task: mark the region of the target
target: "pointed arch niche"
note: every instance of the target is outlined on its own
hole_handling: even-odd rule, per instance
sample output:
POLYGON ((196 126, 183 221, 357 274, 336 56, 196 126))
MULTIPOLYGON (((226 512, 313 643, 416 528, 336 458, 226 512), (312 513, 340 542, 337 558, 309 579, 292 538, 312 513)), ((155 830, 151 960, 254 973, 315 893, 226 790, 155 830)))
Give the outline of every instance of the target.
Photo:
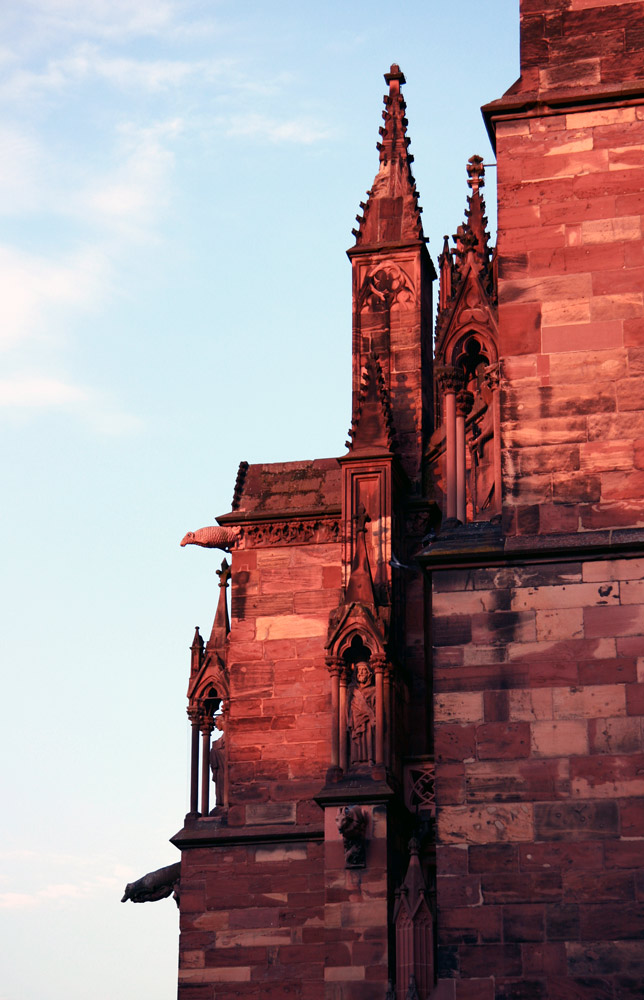
POLYGON ((215 784, 215 807, 219 809, 228 807, 228 776, 225 726, 229 695, 229 687, 227 667, 228 634, 230 629, 226 592, 231 573, 229 565, 225 559, 217 573, 219 580, 219 599, 210 637, 206 645, 197 627, 191 647, 191 665, 187 712, 191 726, 190 805, 189 815, 207 817, 210 813, 210 782, 215 784), (212 734, 215 729, 221 734, 213 742, 212 734))
POLYGON ((327 647, 326 663, 332 679, 332 745, 331 768, 346 771, 373 767, 390 767, 391 689, 391 666, 385 653, 385 637, 382 624, 374 609, 355 601, 344 608, 339 620, 334 623, 327 647))
POLYGON ((466 222, 458 228, 452 250, 447 237, 439 260, 441 281, 434 361, 435 393, 435 429, 427 454, 427 470, 438 500, 442 493, 444 517, 451 523, 490 520, 501 512, 501 466, 499 372, 495 254, 488 247, 487 221, 482 193, 484 172, 481 157, 472 157, 468 164, 469 185, 472 190, 466 211, 466 222))

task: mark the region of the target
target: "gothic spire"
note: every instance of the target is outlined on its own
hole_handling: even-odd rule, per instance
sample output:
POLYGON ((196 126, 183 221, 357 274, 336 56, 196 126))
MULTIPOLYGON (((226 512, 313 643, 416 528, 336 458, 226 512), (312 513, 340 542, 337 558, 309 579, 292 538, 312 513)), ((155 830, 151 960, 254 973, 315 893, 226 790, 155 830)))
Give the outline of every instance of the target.
POLYGON ((406 105, 400 89, 405 82, 405 77, 397 64, 392 64, 390 72, 385 74, 385 80, 389 86, 389 94, 384 97, 385 109, 383 113, 384 124, 380 129, 381 141, 377 144, 380 160, 379 170, 372 187, 368 192, 368 201, 360 204, 363 214, 357 217, 359 228, 352 231, 356 238, 356 247, 370 247, 391 244, 424 241, 417 192, 411 169, 413 158, 408 151, 410 140, 406 135, 407 121, 405 115, 406 105))

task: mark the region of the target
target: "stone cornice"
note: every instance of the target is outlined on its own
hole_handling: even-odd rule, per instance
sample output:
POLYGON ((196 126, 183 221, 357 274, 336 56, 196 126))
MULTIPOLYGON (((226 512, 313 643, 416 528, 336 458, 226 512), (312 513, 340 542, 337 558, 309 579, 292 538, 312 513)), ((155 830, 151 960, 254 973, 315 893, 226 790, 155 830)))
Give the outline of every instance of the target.
POLYGON ((480 523, 454 529, 441 535, 437 541, 417 555, 417 562, 428 571, 510 565, 529 565, 554 561, 567 562, 590 561, 608 558, 626 558, 644 555, 644 529, 610 529, 598 531, 551 535, 502 536, 500 528, 490 524, 480 523))
POLYGON ((199 846, 214 846, 235 844, 251 846, 255 844, 303 842, 311 841, 321 841, 325 838, 323 826, 287 826, 282 824, 231 827, 223 825, 218 817, 205 817, 190 821, 187 816, 185 826, 171 838, 170 842, 180 849, 199 846))
POLYGON ((483 106, 481 111, 492 146, 496 153, 496 124, 500 121, 521 118, 544 117, 559 114, 597 110, 607 107, 624 107, 644 104, 644 82, 630 82, 619 88, 613 85, 593 86, 586 89, 581 88, 536 92, 532 90, 508 94, 483 106))

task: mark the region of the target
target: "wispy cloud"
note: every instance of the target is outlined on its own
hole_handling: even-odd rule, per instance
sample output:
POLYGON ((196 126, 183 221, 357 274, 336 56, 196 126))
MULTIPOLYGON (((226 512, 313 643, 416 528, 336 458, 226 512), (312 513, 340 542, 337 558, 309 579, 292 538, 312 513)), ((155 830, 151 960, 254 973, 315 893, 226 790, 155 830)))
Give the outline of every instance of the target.
POLYGON ((96 896, 107 890, 116 891, 124 884, 122 879, 115 875, 111 877, 99 876, 77 882, 65 882, 51 883, 31 892, 0 892, 0 909, 26 909, 53 903, 60 906, 96 896))
POLYGON ((111 55, 92 43, 81 43, 64 56, 48 60, 42 67, 32 69, 14 65, 10 61, 5 68, 4 77, 0 81, 0 93, 7 99, 22 100, 62 95, 80 83, 103 82, 126 93, 160 93, 198 83, 202 86, 226 78, 226 84, 236 89, 255 90, 253 84, 235 70, 235 62, 227 57, 217 60, 150 59, 111 55))
POLYGON ((0 380, 0 415, 19 416, 23 419, 36 416, 45 411, 67 413, 78 417, 95 430, 105 435, 119 435, 139 432, 144 426, 141 417, 119 409, 113 400, 99 390, 61 378, 44 375, 19 373, 0 380))
POLYGON ((119 235, 136 242, 149 239, 161 212, 171 199, 171 177, 175 158, 171 143, 182 133, 183 125, 182 120, 177 118, 141 128, 131 124, 123 124, 119 130, 119 144, 121 148, 116 158, 116 166, 106 174, 93 176, 84 190, 71 200, 70 206, 83 221, 102 228, 107 232, 117 230, 119 235))
POLYGON ((303 117, 281 120, 254 113, 235 117, 225 123, 226 132, 227 136, 236 136, 267 140, 273 143, 296 143, 308 145, 327 139, 333 134, 330 127, 312 118, 303 117))
POLYGON ((63 258, 58 259, 30 253, 6 245, 0 247, 0 347, 8 347, 27 338, 43 339, 45 330, 51 331, 51 323, 57 319, 57 309, 82 308, 98 301, 107 279, 107 259, 98 247, 85 247, 63 258))
POLYGON ((27 376, 18 377, 0 380, 0 407, 23 408, 63 408, 75 405, 79 403, 86 403, 91 396, 90 392, 80 386, 67 383, 59 379, 43 376, 27 376))
MULTIPOLYGON (((127 0, 26 0, 22 0, 22 4, 42 31, 51 34, 78 35, 104 39, 121 40, 144 37, 159 37, 176 30, 189 6, 186 2, 169 2, 165 0, 140 0, 135 5, 127 0)), ((202 20, 200 25, 202 31, 213 22, 202 20)))
POLYGON ((49 852, 16 850, 1 852, 0 857, 11 865, 9 871, 5 870, 2 877, 4 884, 13 881, 19 888, 9 884, 5 891, 0 891, 0 909, 13 910, 24 910, 46 905, 65 906, 108 892, 112 895, 121 891, 125 884, 138 876, 135 872, 111 858, 99 856, 85 857, 49 852), (42 875, 41 884, 36 884, 42 875))

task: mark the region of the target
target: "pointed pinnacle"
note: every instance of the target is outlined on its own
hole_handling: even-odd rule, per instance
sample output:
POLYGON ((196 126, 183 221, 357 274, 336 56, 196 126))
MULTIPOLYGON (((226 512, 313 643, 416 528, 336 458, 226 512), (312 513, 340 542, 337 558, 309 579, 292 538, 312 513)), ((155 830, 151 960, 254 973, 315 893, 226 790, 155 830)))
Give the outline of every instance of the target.
POLYGON ((410 138, 406 135, 407 119, 405 114, 406 106, 400 90, 406 79, 396 63, 384 77, 389 86, 389 92, 384 98, 383 126, 379 130, 381 140, 376 145, 379 153, 380 167, 372 188, 368 193, 369 200, 367 206, 370 210, 360 222, 359 234, 356 238, 357 245, 370 245, 375 246, 412 240, 424 240, 418 202, 418 195, 411 169, 413 158, 409 152, 410 138), (395 214, 391 214, 392 198, 396 207, 395 214))

